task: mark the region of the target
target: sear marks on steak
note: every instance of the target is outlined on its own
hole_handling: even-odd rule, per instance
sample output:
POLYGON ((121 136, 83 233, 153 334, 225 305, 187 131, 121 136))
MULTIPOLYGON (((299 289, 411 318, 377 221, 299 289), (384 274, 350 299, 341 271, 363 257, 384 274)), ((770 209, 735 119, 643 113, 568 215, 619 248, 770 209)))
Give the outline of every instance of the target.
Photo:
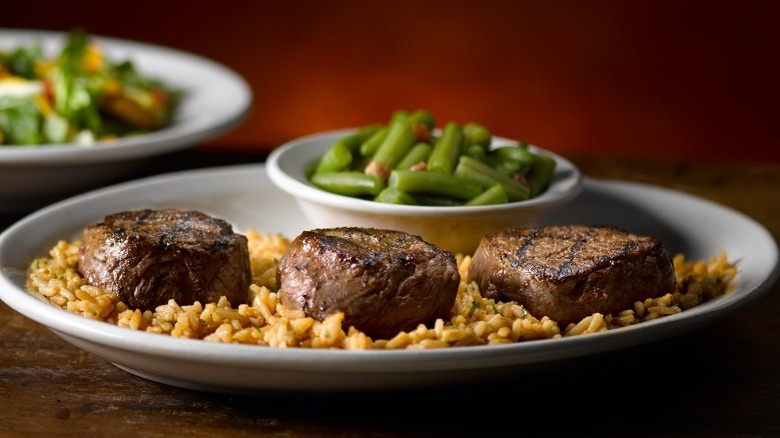
POLYGON ((608 314, 629 308, 636 301, 658 296, 673 291, 676 283, 673 263, 661 242, 652 237, 636 235, 610 226, 566 225, 520 229, 516 228, 484 235, 474 255, 468 273, 469 281, 477 282, 483 296, 503 301, 516 301, 537 317, 548 316, 562 326, 576 322, 594 313, 608 314))
POLYGON ((155 210, 146 209, 116 213, 105 217, 102 222, 88 226, 84 231, 78 259, 78 269, 88 283, 117 293, 120 300, 132 308, 150 310, 173 299, 180 305, 188 305, 198 301, 202 303, 217 302, 223 295, 234 305, 246 302, 251 278, 247 237, 234 233, 227 222, 196 211, 185 211, 173 209, 155 210))
POLYGON ((369 228, 345 227, 305 231, 293 240, 278 264, 277 277, 280 288, 278 295, 282 304, 291 309, 302 310, 310 317, 322 321, 329 315, 340 311, 344 313, 344 327, 353 326, 372 337, 391 338, 401 331, 413 330, 420 324, 426 324, 438 318, 447 318, 455 300, 460 281, 457 263, 453 255, 425 241, 419 237, 402 232, 369 228))

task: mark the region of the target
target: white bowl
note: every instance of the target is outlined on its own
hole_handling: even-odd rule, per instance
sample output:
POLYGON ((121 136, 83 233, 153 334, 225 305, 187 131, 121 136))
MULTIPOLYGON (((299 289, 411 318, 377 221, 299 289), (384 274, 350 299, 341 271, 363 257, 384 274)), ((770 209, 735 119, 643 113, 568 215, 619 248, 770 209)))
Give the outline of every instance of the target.
MULTIPOLYGON (((268 175, 273 183, 293 196, 310 222, 320 229, 347 226, 369 227, 404 231, 421 237, 428 242, 455 253, 471 254, 484 234, 512 227, 525 227, 538 225, 545 215, 579 194, 582 188, 582 176, 578 169, 568 160, 552 152, 533 146, 528 147, 535 152, 542 152, 554 158, 556 162, 554 174, 548 189, 536 197, 523 201, 497 205, 444 207, 387 204, 329 193, 311 184, 305 174, 306 167, 316 160, 339 138, 356 131, 351 129, 314 134, 290 141, 273 150, 267 160, 268 175)), ((493 147, 518 143, 509 139, 494 137, 493 147)))
MULTIPOLYGON (((252 103, 252 92, 246 81, 233 71, 220 64, 197 55, 159 46, 94 35, 89 36, 101 45, 107 58, 114 60, 131 60, 142 74, 160 79, 168 85, 184 92, 182 101, 176 110, 171 124, 163 129, 140 136, 123 138, 110 142, 100 142, 88 147, 71 144, 42 145, 34 147, 0 146, 0 213, 16 213, 28 211, 71 195, 121 180, 133 175, 151 157, 195 146, 232 129, 247 117, 252 103)), ((17 29, 19 30, 0 30, 0 50, 5 51, 36 41, 40 43, 45 53, 56 54, 67 39, 67 33, 17 29)))

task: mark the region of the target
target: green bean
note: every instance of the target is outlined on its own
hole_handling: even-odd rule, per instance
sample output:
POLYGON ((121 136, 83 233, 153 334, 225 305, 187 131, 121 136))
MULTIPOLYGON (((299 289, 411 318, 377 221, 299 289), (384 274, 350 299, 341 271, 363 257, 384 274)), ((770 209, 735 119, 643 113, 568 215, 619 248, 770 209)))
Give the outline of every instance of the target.
POLYGON ((313 184, 327 191, 337 194, 348 196, 369 196, 374 197, 378 195, 385 186, 384 182, 376 176, 368 175, 361 172, 348 171, 346 172, 337 172, 314 174, 310 180, 313 184))
POLYGON ((536 159, 536 155, 527 149, 527 147, 518 145, 514 146, 504 146, 496 148, 490 151, 489 155, 499 158, 516 161, 521 165, 527 166, 533 164, 536 159))
POLYGON ((412 147, 416 137, 412 130, 408 117, 395 119, 389 127, 387 136, 378 149, 367 166, 365 170, 367 174, 379 176, 382 180, 386 179, 392 169, 408 152, 412 147))
POLYGON ((405 121, 409 119, 410 115, 407 111, 399 109, 399 110, 394 111, 391 116, 390 120, 387 125, 391 125, 395 122, 400 120, 404 120, 405 121))
POLYGON ((492 141, 492 136, 489 130, 484 126, 475 122, 467 122, 463 128, 467 145, 480 145, 486 152, 489 148, 492 141))
POLYGON ((423 109, 421 109, 414 112, 409 116, 412 124, 418 124, 426 128, 431 132, 435 127, 435 120, 431 113, 423 109))
POLYGON ((487 155, 485 151, 481 145, 469 145, 465 151, 465 155, 475 159, 483 162, 487 160, 487 155))
POLYGON ((354 134, 343 137, 344 141, 347 141, 347 145, 353 154, 359 153, 361 145, 384 127, 382 124, 376 123, 366 125, 361 128, 354 134))
POLYGON ((390 175, 388 181, 388 186, 411 194, 420 193, 453 197, 467 201, 482 193, 483 189, 481 185, 474 181, 465 180, 449 174, 425 171, 394 170, 390 175))
POLYGON ((360 154, 355 154, 357 155, 353 155, 353 160, 351 166, 347 170, 351 171, 364 172, 365 168, 370 161, 370 157, 365 157, 360 154))
POLYGON ((487 156, 484 161, 486 163, 500 173, 507 176, 512 177, 519 174, 523 176, 530 166, 524 166, 516 161, 496 156, 487 156))
POLYGON ((454 122, 448 122, 444 128, 441 136, 434 146, 427 163, 427 170, 433 172, 451 174, 456 166, 458 158, 462 154, 464 140, 463 131, 460 125, 454 122))
POLYGON ((352 161, 353 156, 348 144, 353 139, 348 139, 350 140, 338 141, 328 148, 319 160, 313 174, 343 171, 342 170, 348 169, 352 161))
POLYGON ((451 205, 484 205, 525 200, 542 192, 549 186, 556 164, 552 157, 532 152, 526 142, 496 147, 491 133, 484 125, 471 121, 463 125, 450 121, 438 130, 433 115, 423 108, 410 112, 400 109, 393 112, 387 123, 366 125, 355 132, 337 139, 318 160, 308 163, 305 170, 312 184, 334 193, 382 202, 438 206, 451 205))
POLYGON ((341 143, 349 149, 351 153, 356 154, 360 152, 360 146, 384 126, 380 124, 370 124, 364 126, 354 133, 346 135, 338 139, 335 143, 341 143))
POLYGON ((426 162, 433 148, 430 144, 421 142, 414 145, 405 156, 394 168, 398 170, 410 170, 410 167, 426 162))
POLYGON ((396 204, 407 205, 418 205, 416 199, 407 193, 391 187, 387 187, 380 192, 374 199, 374 201, 382 203, 396 204))
POLYGON ((531 196, 536 196, 545 190, 548 186, 552 178, 556 165, 555 160, 550 156, 543 154, 537 154, 535 163, 530 168, 526 176, 526 180, 529 184, 531 188, 531 196))
POLYGON ((490 151, 485 161, 500 172, 511 177, 518 174, 525 174, 533 163, 536 161, 536 155, 527 149, 527 144, 519 144, 512 146, 504 146, 496 148, 490 151))
POLYGON ((480 162, 467 156, 461 156, 454 175, 462 179, 478 183, 486 188, 498 183, 502 185, 510 201, 520 201, 530 198, 530 189, 516 180, 506 175, 502 174, 488 164, 480 162))
POLYGON ((363 127, 355 133, 343 136, 336 141, 323 155, 318 162, 313 173, 321 173, 341 171, 348 169, 353 162, 354 155, 359 153, 360 145, 380 129, 383 126, 379 124, 371 124, 363 127))
POLYGON ((464 205, 469 206, 500 204, 504 204, 509 202, 506 192, 501 184, 495 184, 490 187, 481 194, 465 203, 464 205))
POLYGON ((367 157, 374 155, 383 142, 387 136, 388 132, 388 127, 382 127, 367 139, 360 145, 360 153, 362 156, 367 157))

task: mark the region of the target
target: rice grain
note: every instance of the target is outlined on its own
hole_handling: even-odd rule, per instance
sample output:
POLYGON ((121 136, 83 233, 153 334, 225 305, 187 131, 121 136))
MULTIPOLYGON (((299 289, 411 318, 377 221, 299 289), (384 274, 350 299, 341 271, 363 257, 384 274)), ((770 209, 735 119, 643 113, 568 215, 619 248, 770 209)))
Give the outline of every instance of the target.
POLYGON ((306 316, 302 311, 287 309, 277 300, 276 265, 291 242, 280 235, 247 230, 253 282, 247 291, 248 303, 234 306, 223 297, 216 303, 196 303, 181 305, 172 300, 152 311, 130 309, 112 292, 87 284, 77 271, 77 259, 80 242, 59 241, 49 252, 49 256, 35 259, 29 267, 26 286, 29 293, 51 304, 80 315, 130 329, 171 336, 204 340, 210 342, 237 343, 283 348, 372 349, 423 349, 509 343, 583 335, 619 328, 675 314, 727 293, 732 289, 738 268, 722 252, 706 260, 687 261, 683 255, 674 256, 677 284, 676 290, 662 296, 633 303, 632 307, 611 315, 593 314, 562 329, 556 322, 545 316, 537 317, 515 302, 498 302, 481 296, 478 286, 467 277, 471 256, 458 254, 456 258, 462 279, 450 316, 446 319, 437 319, 429 327, 423 324, 408 332, 401 332, 390 339, 373 339, 353 327, 343 327, 343 313, 334 313, 321 322, 306 316))

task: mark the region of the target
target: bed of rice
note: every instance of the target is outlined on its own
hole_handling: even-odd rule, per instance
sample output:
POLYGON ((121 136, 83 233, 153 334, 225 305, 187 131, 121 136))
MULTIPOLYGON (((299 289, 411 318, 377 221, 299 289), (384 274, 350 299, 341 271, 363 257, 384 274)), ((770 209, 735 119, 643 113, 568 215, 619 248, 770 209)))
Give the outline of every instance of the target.
POLYGON ((368 349, 436 348, 454 346, 496 344, 588 334, 634 324, 681 312, 730 291, 737 272, 735 265, 729 262, 724 252, 707 260, 689 261, 679 254, 674 257, 678 290, 660 297, 634 303, 633 307, 612 315, 593 314, 574 324, 562 327, 548 317, 531 315, 522 306, 512 302, 505 303, 483 298, 475 283, 469 283, 467 272, 472 257, 457 255, 462 281, 449 321, 438 319, 432 326, 419 325, 414 331, 400 333, 391 339, 373 339, 352 327, 342 327, 343 314, 335 314, 320 322, 306 316, 303 312, 287 309, 278 302, 275 291, 277 287, 275 276, 276 263, 290 243, 284 236, 248 230, 253 283, 250 287, 248 303, 234 307, 223 298, 216 303, 180 305, 172 300, 166 305, 158 306, 153 312, 127 308, 114 293, 85 283, 76 270, 79 242, 60 241, 49 251, 49 256, 36 259, 29 268, 27 278, 27 291, 45 301, 73 313, 131 329, 179 337, 202 339, 206 341, 250 344, 277 347, 368 349))

